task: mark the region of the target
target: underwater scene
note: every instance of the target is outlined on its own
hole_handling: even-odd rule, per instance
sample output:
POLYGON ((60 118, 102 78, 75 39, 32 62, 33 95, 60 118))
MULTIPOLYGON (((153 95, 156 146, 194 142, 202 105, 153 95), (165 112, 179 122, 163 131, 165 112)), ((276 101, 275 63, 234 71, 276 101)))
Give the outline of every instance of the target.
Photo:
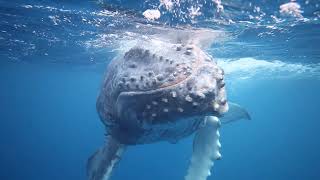
POLYGON ((320 180, 320 172, 320 1, 316 0, 26 0, 0 0, 0 180, 223 180, 320 180))

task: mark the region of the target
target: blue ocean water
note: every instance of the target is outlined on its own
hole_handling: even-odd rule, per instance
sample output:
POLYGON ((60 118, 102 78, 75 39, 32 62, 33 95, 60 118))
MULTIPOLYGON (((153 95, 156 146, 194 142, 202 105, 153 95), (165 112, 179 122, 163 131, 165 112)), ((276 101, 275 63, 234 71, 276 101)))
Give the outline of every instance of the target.
MULTIPOLYGON (((159 8, 163 15, 158 21, 147 21, 141 13, 145 10, 158 8, 159 1, 57 1, 20 1, 0 1, 0 180, 61 180, 86 179, 86 162, 89 156, 105 142, 104 129, 95 109, 95 103, 107 64, 120 52, 142 35, 151 34, 148 27, 161 27, 169 30, 175 27, 191 27, 204 28, 217 31, 219 36, 206 51, 211 55, 226 72, 228 99, 245 107, 252 117, 252 121, 238 121, 221 127, 222 160, 215 162, 210 179, 232 180, 236 179, 283 180, 305 179, 316 180, 320 179, 319 171, 320 163, 319 119, 320 95, 320 24, 320 1, 296 1, 302 7, 288 12, 281 12, 280 6, 290 1, 222 1, 223 12, 217 12, 217 3, 202 1, 188 1, 180 6, 182 10, 172 12, 159 8), (186 15, 180 16, 181 11, 200 6, 203 13, 195 17, 186 15)), ((192 137, 188 137, 175 144, 164 142, 129 147, 113 173, 112 179, 117 180, 133 179, 142 180, 184 179, 192 152, 192 137)))

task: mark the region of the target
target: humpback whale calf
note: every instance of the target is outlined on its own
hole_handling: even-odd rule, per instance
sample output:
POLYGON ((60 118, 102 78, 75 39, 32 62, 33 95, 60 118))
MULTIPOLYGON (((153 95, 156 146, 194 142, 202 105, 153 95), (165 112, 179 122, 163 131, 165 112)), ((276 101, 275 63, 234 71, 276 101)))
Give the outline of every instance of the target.
POLYGON ((210 175, 210 171, 214 161, 221 158, 219 136, 219 129, 221 125, 238 119, 250 119, 249 115, 245 109, 236 104, 227 101, 224 76, 224 72, 210 56, 193 43, 186 42, 164 45, 160 49, 151 48, 155 43, 150 41, 143 44, 139 44, 113 59, 108 66, 103 83, 96 105, 99 116, 106 128, 107 138, 105 145, 89 158, 87 165, 88 180, 106 180, 110 179, 112 171, 127 147, 131 145, 147 144, 162 141, 167 141, 173 143, 194 133, 193 152, 185 180, 204 180, 210 175))

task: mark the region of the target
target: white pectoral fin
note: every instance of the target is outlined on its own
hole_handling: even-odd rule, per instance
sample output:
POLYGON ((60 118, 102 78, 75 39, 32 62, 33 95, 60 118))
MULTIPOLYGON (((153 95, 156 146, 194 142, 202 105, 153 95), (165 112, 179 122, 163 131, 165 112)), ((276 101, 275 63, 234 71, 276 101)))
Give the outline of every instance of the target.
POLYGON ((227 112, 220 117, 220 119, 223 124, 232 122, 237 120, 244 119, 251 120, 251 118, 249 114, 246 109, 245 109, 239 105, 238 104, 229 102, 228 105, 229 105, 229 109, 228 112, 227 112))
POLYGON ((207 116, 205 120, 205 125, 197 131, 195 137, 194 136, 193 152, 191 160, 185 180, 206 180, 207 177, 211 175, 210 170, 214 163, 214 160, 217 160, 221 158, 221 155, 219 151, 221 147, 219 140, 220 135, 219 132, 220 122, 218 118, 213 116, 207 116))
POLYGON ((116 164, 120 159, 122 153, 123 153, 125 146, 121 144, 114 139, 110 136, 107 140, 106 144, 102 147, 94 154, 88 159, 87 166, 87 172, 88 180, 108 180, 110 177, 113 169, 116 164))

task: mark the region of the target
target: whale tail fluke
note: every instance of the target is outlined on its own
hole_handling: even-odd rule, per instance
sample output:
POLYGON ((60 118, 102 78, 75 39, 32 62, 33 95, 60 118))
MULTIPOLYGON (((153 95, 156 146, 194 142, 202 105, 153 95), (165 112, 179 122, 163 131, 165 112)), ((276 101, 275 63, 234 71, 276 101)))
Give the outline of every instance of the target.
POLYGON ((108 135, 106 144, 102 147, 89 158, 87 164, 87 172, 88 180, 109 180, 113 169, 119 160, 125 148, 125 145, 121 144, 116 140, 110 136, 109 137, 108 135))

